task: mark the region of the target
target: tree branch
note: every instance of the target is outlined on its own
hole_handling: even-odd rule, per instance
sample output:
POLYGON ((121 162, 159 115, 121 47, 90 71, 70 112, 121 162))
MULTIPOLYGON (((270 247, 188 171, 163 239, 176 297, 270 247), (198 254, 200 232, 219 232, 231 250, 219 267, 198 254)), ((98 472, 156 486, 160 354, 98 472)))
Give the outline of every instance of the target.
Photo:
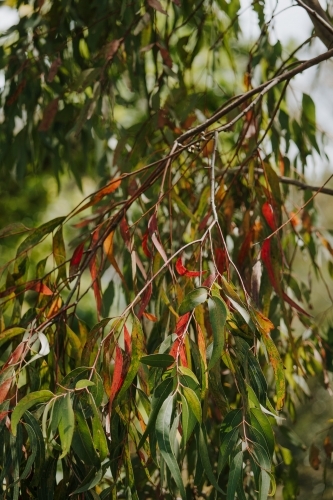
POLYGON ((297 0, 297 3, 306 10, 315 28, 315 33, 326 46, 329 49, 333 47, 333 26, 326 13, 320 5, 318 0, 297 0))
MULTIPOLYGON (((283 176, 278 176, 279 182, 284 184, 293 185, 297 187, 302 190, 308 190, 328 195, 333 196, 333 189, 323 187, 315 186, 310 185, 298 180, 283 176)), ((215 172, 219 175, 232 174, 236 174, 240 171, 244 171, 246 172, 250 169, 246 166, 240 166, 235 168, 227 169, 223 171, 215 172)), ((259 174, 264 174, 264 169, 259 167, 255 167, 255 172, 259 174)))
POLYGON ((233 98, 222 106, 220 109, 203 123, 181 134, 177 140, 180 144, 184 143, 187 139, 191 138, 205 131, 208 127, 216 122, 252 97, 264 91, 268 87, 272 87, 282 82, 290 79, 309 68, 319 64, 319 63, 329 59, 333 56, 333 48, 313 58, 303 62, 293 69, 285 72, 265 82, 253 89, 233 98))

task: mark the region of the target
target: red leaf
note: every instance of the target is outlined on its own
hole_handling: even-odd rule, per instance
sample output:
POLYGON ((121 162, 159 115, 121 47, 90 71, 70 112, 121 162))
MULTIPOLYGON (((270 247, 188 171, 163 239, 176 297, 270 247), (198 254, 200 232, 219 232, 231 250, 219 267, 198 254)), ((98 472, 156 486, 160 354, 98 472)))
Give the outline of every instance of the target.
POLYGON ((196 277, 207 272, 208 271, 190 271, 186 268, 184 266, 181 258, 178 258, 176 262, 176 269, 179 275, 183 276, 184 275, 188 277, 196 277))
POLYGON ((137 315, 138 318, 140 319, 148 304, 150 300, 152 293, 152 285, 151 282, 143 294, 139 311, 137 315))
POLYGON ((124 379, 122 375, 123 361, 122 351, 118 345, 116 345, 115 351, 116 349, 115 362, 113 376, 110 392, 109 403, 109 408, 111 408, 113 400, 114 400, 116 394, 119 390, 122 384, 124 379))
POLYGON ((142 248, 145 254, 148 258, 151 258, 152 256, 152 254, 149 249, 148 244, 148 231, 143 235, 142 244, 142 248))
POLYGON ((26 342, 21 342, 16 348, 10 356, 7 361, 2 367, 2 373, 8 366, 12 366, 18 363, 18 362, 22 362, 26 354, 24 351, 25 351, 26 347, 26 342))
POLYGON ((120 223, 120 232, 123 239, 128 249, 129 248, 130 250, 130 236, 129 227, 126 219, 124 215, 120 223))
POLYGON ((241 248, 239 252, 237 261, 239 266, 242 266, 248 255, 249 251, 250 250, 253 237, 253 230, 251 229, 247 234, 244 240, 243 241, 241 248))
POLYGON ((212 274, 211 274, 203 281, 202 286, 204 287, 211 288, 211 287, 215 281, 217 277, 218 276, 214 273, 212 274))
POLYGON ((265 202, 262 207, 262 212, 265 219, 267 223, 274 232, 277 228, 275 221, 274 213, 273 208, 271 204, 267 202, 265 202))
POLYGON ((184 334, 186 330, 187 326, 190 316, 190 312, 189 312, 185 314, 179 317, 179 318, 176 325, 176 331, 175 333, 177 334, 178 338, 181 338, 184 334))
POLYGON ((181 258, 178 258, 176 264, 176 270, 180 276, 185 275, 185 274, 187 271, 187 270, 184 266, 181 258))
POLYGON ((196 271, 186 271, 185 276, 190 277, 195 277, 199 276, 204 273, 206 273, 206 271, 200 271, 202 272, 196 271))
POLYGON ((5 400, 10 389, 13 378, 14 377, 9 377, 8 379, 3 382, 0 386, 0 404, 5 400))
POLYGON ((125 324, 124 326, 124 338, 125 352, 129 355, 131 355, 132 346, 131 345, 131 337, 127 328, 125 324))
POLYGON ((225 250, 221 248, 217 248, 215 252, 215 260, 217 269, 220 274, 222 274, 227 270, 228 260, 227 254, 225 250))
POLYGON ((79 266, 81 262, 84 250, 84 242, 82 242, 75 250, 72 257, 70 262, 69 277, 73 276, 78 272, 79 266))
POLYGON ((148 230, 150 235, 155 234, 153 233, 157 232, 158 227, 157 226, 157 216, 155 211, 152 216, 150 218, 148 224, 148 230))
POLYGON ((188 365, 186 357, 186 353, 184 345, 178 338, 174 343, 169 353, 172 356, 177 360, 178 356, 179 356, 181 360, 181 364, 186 367, 188 367, 188 365))

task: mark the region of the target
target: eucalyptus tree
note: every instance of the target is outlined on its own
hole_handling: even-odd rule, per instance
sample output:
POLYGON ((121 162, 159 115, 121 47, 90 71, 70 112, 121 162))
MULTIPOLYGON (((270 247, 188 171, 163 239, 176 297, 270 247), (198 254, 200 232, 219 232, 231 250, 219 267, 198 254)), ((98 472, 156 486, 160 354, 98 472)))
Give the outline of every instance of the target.
MULTIPOLYGON (((62 184, 65 174, 74 177, 79 186, 88 174, 96 181, 96 190, 70 212, 32 228, 18 221, 1 229, 0 237, 17 240, 17 251, 1 268, 0 473, 3 499, 114 498, 267 498, 282 483, 285 499, 295 498, 298 487, 294 461, 286 445, 278 440, 285 416, 295 417, 295 404, 302 394, 306 375, 321 375, 329 388, 332 363, 333 330, 329 323, 321 328, 312 313, 311 272, 329 289, 333 273, 330 233, 315 225, 316 197, 333 195, 327 186, 309 186, 303 177, 310 156, 325 156, 324 134, 317 131, 314 99, 304 92, 297 116, 290 112, 287 90, 295 76, 332 58, 333 28, 329 17, 315 0, 297 0, 313 22, 315 33, 298 47, 286 48, 281 40, 272 42, 271 23, 262 0, 252 3, 260 36, 249 44, 242 36, 240 22, 242 11, 239 1, 125 0, 38 0, 25 3, 19 1, 5 2, 18 9, 20 20, 1 37, 0 62, 5 82, 1 92, 0 152, 2 175, 15 176, 24 185, 28 176, 50 173, 62 184), (317 35, 326 47, 315 57, 305 60, 298 55, 317 35), (319 247, 325 247, 329 257, 325 273, 318 261, 319 247), (300 275, 294 268, 300 260, 305 271, 300 275), (295 206, 293 195, 297 188, 299 204, 295 206)), ((319 448, 312 448, 311 465, 319 467, 319 448)))

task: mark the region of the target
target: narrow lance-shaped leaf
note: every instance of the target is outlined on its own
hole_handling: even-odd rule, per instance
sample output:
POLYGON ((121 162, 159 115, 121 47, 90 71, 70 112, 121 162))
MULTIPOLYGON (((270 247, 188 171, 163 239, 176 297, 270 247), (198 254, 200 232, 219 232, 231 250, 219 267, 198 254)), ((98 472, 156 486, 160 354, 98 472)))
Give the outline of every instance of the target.
POLYGON ((125 379, 117 397, 118 402, 124 394, 127 389, 129 388, 138 372, 138 370, 140 363, 140 359, 142 356, 144 348, 144 336, 140 322, 135 315, 133 317, 132 340, 132 350, 131 363, 125 379))
POLYGON ((231 465, 228 482, 227 491, 227 500, 234 500, 237 489, 242 480, 243 462, 243 452, 239 451, 234 457, 231 463, 231 465))
POLYGON ((213 352, 210 360, 208 366, 209 371, 219 360, 223 351, 224 346, 225 336, 224 330, 227 317, 227 307, 221 298, 214 295, 208 302, 209 316, 212 329, 214 342, 213 343, 213 352))
POLYGON ((54 235, 53 240, 53 253, 56 264, 58 268, 58 274, 57 281, 61 280, 66 282, 67 278, 66 271, 66 252, 64 240, 63 236, 62 225, 54 235))
POLYGON ((50 233, 64 221, 66 217, 59 217, 52 220, 40 226, 32 232, 29 235, 20 245, 17 251, 17 255, 19 255, 23 252, 33 247, 40 242, 43 237, 50 233))
POLYGON ((58 426, 60 439, 61 442, 62 452, 59 458, 60 459, 66 456, 70 449, 72 441, 74 430, 74 413, 71 398, 71 394, 68 392, 63 398, 61 409, 61 418, 58 426))
POLYGON ((171 475, 175 482, 182 498, 182 500, 186 500, 187 497, 178 464, 172 451, 170 440, 171 420, 173 409, 173 396, 169 395, 165 400, 158 414, 156 421, 156 426, 155 428, 157 440, 161 454, 166 464, 170 471, 171 475))

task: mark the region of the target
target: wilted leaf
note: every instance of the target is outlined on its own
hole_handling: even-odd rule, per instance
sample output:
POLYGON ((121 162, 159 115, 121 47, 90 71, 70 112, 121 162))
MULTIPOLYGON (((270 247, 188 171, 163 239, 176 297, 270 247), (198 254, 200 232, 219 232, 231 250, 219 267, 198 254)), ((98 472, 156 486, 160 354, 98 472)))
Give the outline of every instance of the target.
POLYGON ((312 444, 309 451, 309 461, 311 466, 314 470, 318 470, 320 466, 321 461, 320 458, 320 451, 318 447, 314 444, 312 442, 312 444))

